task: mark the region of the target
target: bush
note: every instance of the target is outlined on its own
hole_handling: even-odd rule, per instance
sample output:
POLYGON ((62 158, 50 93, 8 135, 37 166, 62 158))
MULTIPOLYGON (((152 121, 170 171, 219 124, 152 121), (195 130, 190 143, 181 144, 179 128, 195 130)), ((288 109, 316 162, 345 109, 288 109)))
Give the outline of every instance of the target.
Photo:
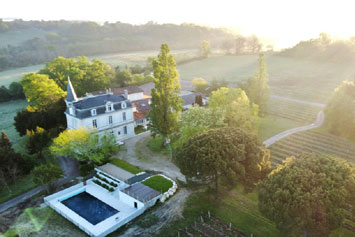
POLYGON ((167 191, 173 186, 173 182, 172 181, 167 179, 162 176, 158 175, 157 175, 149 178, 143 182, 141 183, 159 192, 163 193, 167 191))
POLYGON ((117 166, 118 167, 123 169, 133 174, 137 174, 143 171, 138 168, 134 166, 123 160, 116 159, 112 159, 110 163, 111 163, 117 166))

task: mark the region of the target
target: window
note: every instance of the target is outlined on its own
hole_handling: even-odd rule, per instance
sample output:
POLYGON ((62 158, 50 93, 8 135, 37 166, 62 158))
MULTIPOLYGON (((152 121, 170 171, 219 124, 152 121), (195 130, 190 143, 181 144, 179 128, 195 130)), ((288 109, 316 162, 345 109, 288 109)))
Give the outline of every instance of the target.
POLYGON ((109 116, 109 124, 112 124, 113 123, 112 116, 109 116))
POLYGON ((112 129, 110 132, 111 135, 114 135, 114 131, 112 129))
POLYGON ((126 119, 126 112, 123 112, 122 117, 123 115, 123 121, 127 120, 126 119))
POLYGON ((124 109, 127 107, 127 106, 125 102, 122 102, 121 106, 123 110, 124 109))
POLYGON ((138 208, 138 206, 137 202, 134 202, 134 208, 138 208))
POLYGON ((91 115, 94 116, 98 113, 97 112, 96 109, 92 109, 91 111, 91 115))
POLYGON ((109 112, 114 110, 113 104, 110 102, 109 101, 106 105, 106 111, 109 112))
POLYGON ((124 133, 126 136, 127 132, 127 126, 124 126, 123 130, 124 128, 124 133))
POLYGON ((69 112, 71 115, 75 115, 75 109, 72 107, 69 108, 69 112))
POLYGON ((118 135, 120 136, 121 135, 121 131, 118 131, 118 135))
POLYGON ((93 120, 92 121, 93 127, 96 128, 97 128, 97 120, 95 119, 93 120))

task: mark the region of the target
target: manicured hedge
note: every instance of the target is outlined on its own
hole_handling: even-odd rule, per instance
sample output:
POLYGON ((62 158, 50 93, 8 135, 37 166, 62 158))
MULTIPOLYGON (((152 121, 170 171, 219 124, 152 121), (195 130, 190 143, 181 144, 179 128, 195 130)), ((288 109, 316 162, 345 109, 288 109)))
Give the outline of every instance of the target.
POLYGON ((151 188, 163 193, 167 191, 173 186, 173 182, 172 181, 165 178, 159 175, 155 176, 154 175, 141 183, 151 188))
POLYGON ((114 159, 109 162, 129 172, 134 174, 138 174, 139 173, 143 171, 138 168, 134 166, 123 160, 118 159, 114 159))

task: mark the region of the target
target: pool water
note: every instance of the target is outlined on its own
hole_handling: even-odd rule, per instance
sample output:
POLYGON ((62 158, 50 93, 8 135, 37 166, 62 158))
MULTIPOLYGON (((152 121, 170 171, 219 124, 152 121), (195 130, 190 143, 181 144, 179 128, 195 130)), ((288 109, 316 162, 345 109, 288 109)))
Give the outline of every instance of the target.
POLYGON ((62 201, 62 205, 63 204, 82 217, 92 224, 95 225, 119 212, 119 211, 115 209, 86 192, 81 193, 62 201))

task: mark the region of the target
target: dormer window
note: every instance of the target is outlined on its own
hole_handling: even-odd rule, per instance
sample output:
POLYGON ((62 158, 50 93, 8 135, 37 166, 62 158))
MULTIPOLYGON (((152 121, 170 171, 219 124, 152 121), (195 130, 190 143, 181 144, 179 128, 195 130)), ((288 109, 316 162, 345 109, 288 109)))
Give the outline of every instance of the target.
POLYGON ((121 105, 122 109, 125 109, 127 106, 128 105, 124 102, 123 101, 121 105))
POLYGON ((74 115, 75 115, 75 109, 73 107, 69 107, 69 114, 74 115))
POLYGON ((114 111, 114 107, 112 103, 110 102, 109 101, 106 105, 106 112, 109 112, 114 111))
POLYGON ((91 112, 92 117, 93 116, 97 115, 97 113, 96 109, 92 109, 91 112))

